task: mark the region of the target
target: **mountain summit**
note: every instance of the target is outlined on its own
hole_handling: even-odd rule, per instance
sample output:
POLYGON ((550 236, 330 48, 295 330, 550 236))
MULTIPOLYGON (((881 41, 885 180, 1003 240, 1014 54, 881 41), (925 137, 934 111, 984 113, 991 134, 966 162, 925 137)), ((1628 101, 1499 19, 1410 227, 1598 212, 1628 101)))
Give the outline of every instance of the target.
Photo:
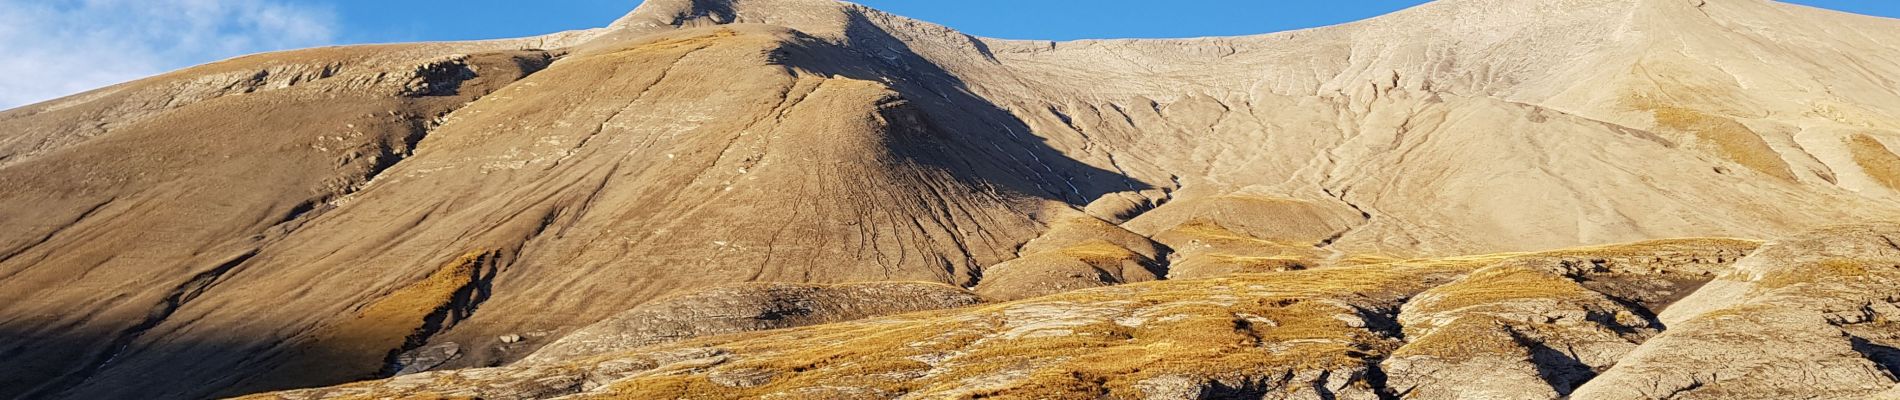
POLYGON ((240 57, 0 113, 0 361, 0 398, 430 398, 944 398, 1711 398, 1866 397, 1894 388, 1900 368, 1899 260, 1900 201, 1900 22, 1759 0, 1442 0, 1362 22, 1245 37, 1057 42, 988 39, 834 0, 650 0, 608 27, 521 39, 322 48, 240 57))

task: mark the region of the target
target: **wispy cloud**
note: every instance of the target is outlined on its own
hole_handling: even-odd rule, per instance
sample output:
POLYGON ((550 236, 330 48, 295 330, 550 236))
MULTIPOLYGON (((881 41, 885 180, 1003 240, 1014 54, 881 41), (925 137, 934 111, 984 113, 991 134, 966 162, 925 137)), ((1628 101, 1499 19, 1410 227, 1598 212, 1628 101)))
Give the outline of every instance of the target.
POLYGON ((0 0, 0 49, 7 53, 0 57, 0 109, 11 108, 152 75, 187 66, 250 53, 327 44, 335 40, 335 11, 326 7, 295 4, 280 0, 0 0))

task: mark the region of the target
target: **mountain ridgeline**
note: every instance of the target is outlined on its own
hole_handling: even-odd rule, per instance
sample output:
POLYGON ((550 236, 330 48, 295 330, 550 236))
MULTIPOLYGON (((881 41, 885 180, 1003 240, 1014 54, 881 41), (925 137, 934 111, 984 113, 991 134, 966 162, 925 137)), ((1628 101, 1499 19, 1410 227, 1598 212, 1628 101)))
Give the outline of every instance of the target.
POLYGON ((321 48, 244 56, 0 113, 0 399, 352 398, 1009 398, 1516 399, 1863 398, 1900 395, 1900 121, 1900 22, 1761 0, 1441 0, 1357 23, 1255 36, 1156 40, 1023 41, 985 38, 835 0, 649 0, 608 27, 520 39, 321 48))

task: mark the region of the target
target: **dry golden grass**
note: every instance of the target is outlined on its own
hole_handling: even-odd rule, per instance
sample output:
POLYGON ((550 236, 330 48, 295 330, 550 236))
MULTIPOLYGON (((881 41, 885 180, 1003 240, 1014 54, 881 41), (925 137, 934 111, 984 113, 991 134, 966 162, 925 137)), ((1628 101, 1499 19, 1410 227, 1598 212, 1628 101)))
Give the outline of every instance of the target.
POLYGON ((1245 194, 1223 194, 1200 199, 1186 200, 1189 207, 1175 209, 1192 211, 1172 212, 1165 210, 1136 225, 1146 225, 1149 230, 1159 232, 1185 225, 1190 229, 1198 225, 1238 233, 1236 236, 1303 245, 1315 243, 1345 227, 1359 217, 1331 207, 1310 201, 1280 197, 1245 194))
POLYGON ((1337 317, 1360 312, 1334 299, 1388 290, 1422 281, 1419 275, 1436 272, 1435 268, 1408 266, 1365 266, 1266 274, 1248 274, 1222 279, 1144 284, 1131 292, 1117 289, 1084 291, 963 310, 936 311, 904 316, 906 324, 858 323, 805 328, 740 340, 721 338, 693 345, 711 345, 734 353, 758 355, 713 368, 717 370, 764 370, 778 373, 770 383, 750 389, 717 385, 700 373, 636 378, 614 386, 613 394, 599 398, 749 398, 773 393, 794 394, 797 388, 852 386, 894 395, 909 393, 951 393, 974 387, 965 397, 1004 398, 1069 398, 1130 397, 1140 395, 1136 383, 1160 376, 1262 376, 1276 371, 1344 368, 1361 365, 1398 347, 1398 340, 1363 328, 1356 328, 1337 317), (1154 314, 1143 323, 1124 325, 1107 318, 1062 327, 1062 335, 999 338, 1012 311, 1025 307, 1069 307, 1088 304, 1124 304, 1127 311, 1145 310, 1154 314), (1028 374, 990 389, 972 386, 969 382, 1024 368, 1028 374), (961 351, 961 357, 934 368, 911 357, 961 351), (1230 305, 1208 303, 1213 298, 1233 298, 1230 305))
POLYGON ((473 283, 478 269, 491 254, 486 250, 467 254, 442 266, 426 278, 394 292, 365 308, 359 313, 358 320, 373 322, 399 322, 414 319, 419 321, 421 317, 438 311, 450 303, 456 293, 473 283))
POLYGON ((1658 254, 1696 252, 1717 252, 1746 253, 1760 247, 1763 242, 1756 240, 1729 238, 1679 238, 1643 241, 1628 243, 1565 249, 1543 252, 1538 254, 1553 256, 1587 256, 1608 258, 1653 256, 1658 254))
POLYGON ((615 52, 616 53, 632 52, 639 53, 674 53, 689 52, 710 46, 722 39, 738 37, 740 33, 728 28, 720 28, 705 34, 677 37, 673 37, 634 46, 615 52))
POLYGON ((1428 334, 1412 336, 1407 344, 1394 352, 1393 357, 1429 356, 1458 359, 1482 355, 1505 357, 1528 357, 1527 351, 1510 336, 1505 323, 1493 317, 1482 315, 1476 315, 1458 319, 1446 325, 1434 329, 1428 334))
POLYGON ((1868 275, 1869 269, 1861 262, 1849 259, 1830 259, 1807 264, 1795 268, 1782 268, 1766 274, 1756 281, 1757 287, 1763 290, 1769 290, 1783 288, 1800 284, 1820 282, 1831 279, 1860 277, 1868 275))
POLYGON ((1564 301, 1586 298, 1591 292, 1574 281, 1546 272, 1524 267, 1501 266, 1479 270, 1456 282, 1433 289, 1431 293, 1435 294, 1431 301, 1414 302, 1420 312, 1433 313, 1520 300, 1549 299, 1564 301))
POLYGON ((984 269, 984 279, 974 289, 986 298, 995 301, 1008 301, 1059 293, 1065 291, 1124 283, 1153 281, 1160 278, 1150 269, 1151 259, 1128 249, 1101 239, 1092 239, 1075 245, 1051 251, 1035 253, 984 269))
POLYGON ((1267 257, 1239 256, 1220 254, 1205 254, 1191 256, 1182 261, 1176 263, 1177 268, 1183 264, 1200 263, 1218 266, 1233 273, 1259 273, 1293 271, 1311 269, 1315 263, 1306 258, 1265 256, 1267 257))
POLYGON ((1658 126, 1669 130, 1691 134, 1710 151, 1716 155, 1755 171, 1791 182, 1796 179, 1791 167, 1760 135, 1734 119, 1700 111, 1652 97, 1638 95, 1627 98, 1626 103, 1636 110, 1650 112, 1658 126))
MULTIPOLYGON (((1065 248, 1078 246, 1098 241, 1113 244, 1150 258, 1158 255, 1158 250, 1149 239, 1120 227, 1090 216, 1078 214, 1067 217, 1058 217, 1041 236, 1024 244, 1018 251, 1019 255, 1027 256, 1040 253, 1061 251, 1065 248)), ((1072 211, 1056 210, 1055 213, 1075 213, 1072 211)))
POLYGON ((1849 138, 1847 142, 1852 157, 1865 173, 1882 185, 1892 189, 1900 189, 1900 158, 1887 147, 1872 136, 1861 134, 1857 134, 1849 138))
POLYGON ((401 395, 397 396, 393 395, 367 395, 349 396, 337 398, 336 400, 478 400, 480 398, 464 396, 448 396, 432 393, 419 393, 421 394, 401 395))
POLYGON ((1140 260, 1145 260, 1146 258, 1127 249, 1104 240, 1094 239, 1075 246, 1067 247, 1057 252, 1061 255, 1079 260, 1093 265, 1119 263, 1123 261, 1140 260))
POLYGON ((1334 265, 1341 266, 1378 266, 1395 267, 1402 266, 1416 268, 1428 268, 1440 271, 1463 273, 1503 261, 1524 257, 1540 255, 1544 253, 1515 252, 1436 258, 1401 259, 1376 255, 1358 255, 1350 256, 1334 265))
POLYGON ((373 377, 384 368, 388 357, 412 341, 430 316, 443 311, 452 304, 457 294, 474 282, 479 269, 492 254, 488 251, 475 251, 445 264, 422 280, 392 292, 358 311, 355 317, 336 324, 321 328, 305 337, 293 351, 300 355, 295 360, 261 376, 254 386, 270 389, 281 389, 292 382, 354 381, 373 377))
POLYGON ((1170 230, 1170 233, 1209 239, 1245 241, 1272 243, 1267 241, 1254 238, 1236 233, 1207 218, 1196 218, 1181 224, 1170 230))
MULTIPOLYGON (((1532 253, 1512 253, 1415 260, 1364 258, 1362 264, 1299 271, 1243 274, 1217 279, 1160 282, 1067 293, 964 310, 936 311, 905 316, 910 322, 895 324, 837 324, 740 339, 718 338, 701 344, 740 354, 760 355, 713 369, 766 369, 779 373, 773 381, 756 388, 733 388, 716 384, 701 374, 662 374, 623 382, 607 398, 744 398, 816 387, 847 386, 871 389, 888 396, 912 393, 960 393, 963 398, 1091 398, 1140 396, 1139 381, 1164 376, 1232 377, 1272 375, 1283 371, 1349 368, 1397 352, 1402 342, 1379 332, 1351 326, 1340 318, 1361 312, 1341 302, 1359 296, 1396 298, 1409 296, 1480 268, 1516 258, 1554 255, 1599 257, 1638 256, 1710 246, 1753 247, 1754 242, 1725 239, 1683 239, 1532 253), (1130 327, 1110 322, 1112 318, 1066 327, 1064 334, 1013 339, 997 338, 1013 306, 1080 307, 1110 305, 1153 313, 1147 321, 1130 327), (973 392, 955 391, 1011 370, 1028 370, 1024 376, 973 392), (959 360, 933 367, 911 357, 961 352, 959 360), (1233 299, 1227 305, 1210 301, 1219 298, 1233 299)), ((1493 268, 1458 283, 1437 287, 1444 295, 1431 308, 1450 309, 1530 298, 1573 298, 1587 295, 1587 290, 1565 278, 1529 268, 1493 268)), ((1526 351, 1498 331, 1503 325, 1481 319, 1466 319, 1441 329, 1451 329, 1406 347, 1410 353, 1435 355, 1520 354, 1526 351)), ((1187 230, 1208 237, 1248 240, 1208 225, 1189 225, 1187 230)), ((1117 254, 1108 246, 1095 245, 1077 253, 1117 254)))
POLYGON ((1204 247, 1211 252, 1222 253, 1246 253, 1235 255, 1256 256, 1313 257, 1318 254, 1311 244, 1296 244, 1257 238, 1231 230, 1210 219, 1202 218, 1195 218, 1154 236, 1157 241, 1175 246, 1177 251, 1192 251, 1196 247, 1204 247))
MULTIPOLYGON (((1452 310, 1524 299, 1574 299, 1591 295, 1578 283, 1531 266, 1510 264, 1511 260, 1550 256, 1608 258, 1700 250, 1707 246, 1752 247, 1755 243, 1728 239, 1684 239, 1552 251, 1409 260, 1362 258, 1363 263, 1296 271, 1235 274, 1224 278, 1154 282, 1085 290, 962 309, 930 311, 837 324, 700 338, 572 362, 574 369, 608 361, 645 366, 648 370, 585 398, 753 398, 769 395, 816 399, 854 396, 829 390, 847 388, 872 397, 919 395, 935 398, 1139 398, 1143 380, 1187 375, 1196 379, 1247 379, 1305 371, 1349 369, 1391 356, 1405 344, 1393 334, 1354 321, 1388 316, 1407 297, 1423 310, 1452 310), (769 377, 753 387, 725 386, 719 377, 730 372, 769 377), (701 350, 711 356, 703 361, 677 362, 676 353, 701 350)), ((1405 354, 1434 356, 1521 355, 1526 351, 1513 341, 1502 322, 1480 316, 1461 319, 1413 339, 1405 354)), ((1124 256, 1127 250, 1104 243, 1091 243, 1064 250, 1077 258, 1124 256)))

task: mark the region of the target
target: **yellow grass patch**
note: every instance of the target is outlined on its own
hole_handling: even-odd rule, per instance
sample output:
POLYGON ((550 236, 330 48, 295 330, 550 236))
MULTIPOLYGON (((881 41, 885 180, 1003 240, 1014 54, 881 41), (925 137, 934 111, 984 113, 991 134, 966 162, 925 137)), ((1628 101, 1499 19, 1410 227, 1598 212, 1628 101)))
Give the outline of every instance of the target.
POLYGON ((1451 358, 1466 358, 1481 355, 1504 357, 1528 357, 1527 351, 1508 335, 1506 324, 1493 317, 1486 315, 1472 315, 1455 320, 1450 323, 1432 330, 1427 334, 1410 337, 1411 341, 1393 353, 1393 357, 1429 356, 1451 358))
POLYGON ((1221 254, 1194 255, 1189 258, 1198 262, 1218 265, 1234 270, 1238 273, 1257 273, 1295 271, 1309 269, 1313 266, 1310 260, 1302 258, 1269 256, 1265 257, 1239 256, 1221 254))
POLYGON ((1873 178, 1878 183, 1891 189, 1900 189, 1900 158, 1887 147, 1875 138, 1864 133, 1851 136, 1847 141, 1851 156, 1867 175, 1873 178))
POLYGON ((1549 299, 1564 301, 1587 297, 1590 291, 1572 280, 1549 273, 1524 267, 1502 266, 1479 270, 1459 281, 1431 290, 1432 299, 1428 301, 1415 301, 1418 311, 1427 313, 1440 312, 1517 300, 1538 299, 1549 299))
POLYGON ((1791 167, 1759 134, 1734 119, 1697 110, 1646 95, 1636 95, 1627 97, 1626 101, 1634 110, 1650 112, 1659 128, 1690 134, 1708 151, 1720 157, 1761 173, 1788 181, 1796 179, 1791 167))
MULTIPOLYGON (((1289 373, 1359 368, 1400 351, 1426 356, 1521 355, 1526 351, 1501 330, 1510 328, 1491 317, 1474 314, 1416 336, 1408 346, 1378 324, 1406 297, 1420 310, 1451 310, 1524 299, 1574 300, 1595 295, 1569 279, 1537 267, 1549 257, 1615 258, 1707 253, 1705 246, 1752 248, 1756 243, 1729 239, 1681 239, 1533 253, 1511 253, 1415 260, 1363 258, 1361 263, 1295 271, 1237 274, 1221 278, 1154 282, 1090 289, 961 309, 929 311, 852 322, 700 338, 573 361, 563 376, 573 376, 597 363, 610 362, 646 369, 584 398, 754 398, 769 395, 791 398, 882 398, 917 395, 933 398, 1142 398, 1143 382, 1158 378, 1237 379, 1283 376, 1289 373), (733 376, 752 377, 734 385, 733 376)), ((1085 243, 1047 254, 1080 258, 1124 256, 1127 250, 1102 242, 1085 243)), ((1206 236, 1242 239, 1207 229, 1206 236)))
POLYGON ((1868 268, 1860 262, 1849 259, 1830 259, 1822 261, 1803 265, 1799 267, 1780 269, 1764 275, 1755 282, 1759 288, 1769 290, 1782 288, 1807 283, 1813 283, 1836 278, 1850 278, 1864 276, 1869 273, 1868 268))
POLYGON ((469 253, 441 266, 428 277, 397 290, 361 309, 353 318, 319 329, 305 337, 292 351, 300 353, 293 362, 282 365, 246 386, 255 386, 267 389, 284 389, 291 385, 308 382, 349 381, 372 378, 385 367, 385 363, 392 352, 400 350, 415 337, 428 318, 450 306, 458 293, 475 282, 478 270, 493 253, 487 250, 469 253))
POLYGON ((1714 252, 1747 253, 1761 246, 1762 241, 1730 238, 1677 238, 1618 244, 1557 250, 1539 253, 1548 256, 1585 256, 1601 258, 1642 257, 1673 253, 1703 253, 1714 252))
POLYGON ((740 398, 793 393, 800 388, 850 386, 874 390, 889 396, 921 392, 940 393, 971 389, 967 396, 991 398, 1060 398, 1139 397, 1141 381, 1162 376, 1260 376, 1276 371, 1358 367, 1399 347, 1398 340, 1347 323, 1361 312, 1334 299, 1410 285, 1434 269, 1405 266, 1366 266, 1265 274, 1246 274, 1227 279, 1148 283, 1132 291, 1119 288, 1080 291, 965 310, 935 311, 904 316, 902 323, 857 323, 804 328, 737 341, 727 338, 698 343, 753 357, 712 368, 716 370, 763 370, 775 373, 771 382, 753 389, 722 386, 699 374, 637 378, 616 385, 607 398, 740 398), (1123 304, 1119 315, 1061 327, 1061 334, 1004 338, 997 333, 1009 330, 1009 315, 1026 307, 1066 307, 1070 305, 1123 304), (959 357, 935 366, 917 360, 920 356, 954 353, 959 357), (1118 319, 1145 312, 1142 322, 1125 324, 1118 319), (1023 375, 1001 380, 999 374, 1026 369, 1023 375), (998 382, 994 388, 970 382, 998 382), (1210 303, 1223 297, 1229 304, 1210 303))
POLYGON ((1294 244, 1256 238, 1227 228, 1210 219, 1197 217, 1155 236, 1157 241, 1175 246, 1178 251, 1191 251, 1194 246, 1189 243, 1197 243, 1218 252, 1244 252, 1251 256, 1262 256, 1271 255, 1293 257, 1313 256, 1316 250, 1309 244, 1294 244))
POLYGON ((1081 244, 1065 248, 1059 251, 1060 254, 1094 265, 1109 263, 1118 263, 1123 261, 1144 259, 1146 258, 1118 245, 1099 239, 1093 239, 1081 244))

